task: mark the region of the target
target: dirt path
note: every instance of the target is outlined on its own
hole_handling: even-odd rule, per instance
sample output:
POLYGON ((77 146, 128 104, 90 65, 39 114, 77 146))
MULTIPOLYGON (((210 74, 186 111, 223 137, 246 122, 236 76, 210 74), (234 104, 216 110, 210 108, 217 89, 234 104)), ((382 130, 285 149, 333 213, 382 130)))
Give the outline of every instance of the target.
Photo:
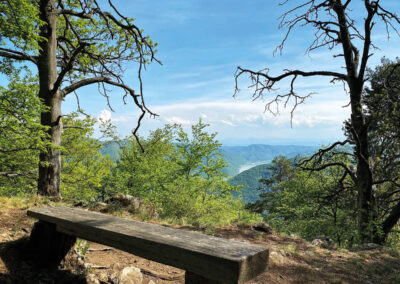
MULTIPOLYGON (((400 283, 400 260, 399 255, 387 248, 381 247, 369 250, 357 251, 352 252, 347 250, 326 249, 316 246, 297 238, 285 237, 275 234, 267 234, 255 231, 250 228, 242 228, 231 227, 219 229, 215 232, 215 236, 249 242, 267 246, 270 250, 270 258, 269 271, 247 283, 372 283, 400 283)), ((70 253, 60 269, 56 271, 46 271, 34 269, 34 265, 24 260, 24 252, 18 249, 28 236, 34 221, 26 216, 26 208, 21 209, 0 205, 0 283, 113 283, 123 268, 133 266, 140 268, 143 274, 144 284, 153 283, 184 283, 184 271, 144 259, 128 253, 94 243, 78 242, 74 251, 70 253)))

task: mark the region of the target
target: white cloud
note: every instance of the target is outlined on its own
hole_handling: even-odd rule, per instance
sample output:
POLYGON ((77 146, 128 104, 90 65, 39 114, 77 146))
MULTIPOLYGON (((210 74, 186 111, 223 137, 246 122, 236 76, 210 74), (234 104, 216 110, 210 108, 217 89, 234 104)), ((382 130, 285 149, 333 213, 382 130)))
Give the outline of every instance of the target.
POLYGON ((98 120, 101 120, 106 121, 111 119, 112 115, 110 111, 105 109, 103 109, 97 117, 98 120))
POLYGON ((230 121, 225 120, 221 120, 222 123, 230 126, 237 126, 235 124, 230 121))
POLYGON ((180 117, 174 116, 170 117, 165 117, 165 121, 169 123, 175 123, 183 125, 190 125, 194 124, 194 122, 190 120, 184 119, 180 117))
MULTIPOLYGON (((272 141, 286 141, 292 143, 304 143, 299 141, 321 141, 325 143, 344 137, 341 130, 343 121, 349 117, 349 108, 343 108, 347 103, 347 97, 342 94, 324 92, 315 97, 310 99, 307 104, 299 105, 295 112, 291 126, 290 115, 290 107, 280 109, 280 115, 275 116, 268 112, 264 112, 265 102, 261 100, 253 101, 243 99, 178 103, 151 107, 152 110, 160 116, 155 119, 144 119, 140 130, 141 134, 146 136, 148 131, 162 126, 167 123, 179 123, 188 131, 191 125, 197 123, 199 117, 211 125, 210 131, 218 133, 218 139, 224 141, 236 141, 242 139, 248 141, 266 141, 262 143, 275 143, 272 141)), ((135 125, 137 113, 130 113, 112 119, 119 127, 128 133, 135 125)))

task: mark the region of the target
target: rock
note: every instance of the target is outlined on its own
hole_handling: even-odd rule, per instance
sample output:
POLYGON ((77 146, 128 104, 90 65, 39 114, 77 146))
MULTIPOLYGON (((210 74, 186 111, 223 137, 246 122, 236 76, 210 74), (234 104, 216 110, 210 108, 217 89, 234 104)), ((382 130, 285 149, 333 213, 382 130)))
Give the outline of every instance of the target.
POLYGON ((360 248, 360 250, 371 250, 381 248, 382 246, 378 244, 374 243, 367 243, 363 244, 360 248))
POLYGON ((100 208, 107 207, 107 204, 103 202, 97 202, 97 204, 96 205, 100 208))
POLYGON ((138 210, 142 202, 142 200, 136 197, 126 194, 118 193, 110 199, 109 198, 108 203, 119 203, 123 206, 131 206, 135 211, 138 210))
POLYGON ((139 213, 142 217, 143 218, 144 216, 144 219, 150 219, 152 218, 157 219, 159 216, 156 208, 154 204, 150 203, 145 203, 147 204, 141 204, 140 208, 139 213))
POLYGON ((107 283, 109 280, 109 276, 107 272, 103 272, 98 276, 100 277, 98 277, 101 282, 103 282, 107 283))
POLYGON ((143 276, 140 269, 136 267, 125 267, 120 274, 118 284, 141 284, 143 281, 143 276))
POLYGON ((156 283, 152 280, 151 280, 147 283, 150 284, 154 284, 156 283))
POLYGON ((109 278, 109 282, 113 284, 118 284, 119 280, 119 277, 117 272, 115 272, 111 274, 109 278))
POLYGON ((272 229, 268 224, 264 223, 256 223, 258 224, 254 224, 252 227, 253 230, 263 232, 267 234, 271 234, 272 233, 272 229))
POLYGON ((93 205, 95 206, 92 206, 92 209, 105 213, 107 212, 108 208, 108 204, 103 202, 98 202, 93 205))
POLYGON ((317 246, 323 248, 332 248, 334 244, 334 241, 330 238, 326 236, 320 236, 316 237, 311 240, 311 244, 314 246, 317 246))
POLYGON ((97 275, 91 274, 89 274, 86 279, 87 283, 90 284, 100 284, 99 278, 98 280, 96 276, 97 275))
POLYGON ((76 207, 87 207, 89 206, 85 203, 84 202, 75 200, 74 202, 73 200, 73 206, 76 207))
POLYGON ((277 265, 281 265, 287 263, 286 252, 282 251, 271 251, 270 254, 270 259, 271 263, 273 263, 277 265))

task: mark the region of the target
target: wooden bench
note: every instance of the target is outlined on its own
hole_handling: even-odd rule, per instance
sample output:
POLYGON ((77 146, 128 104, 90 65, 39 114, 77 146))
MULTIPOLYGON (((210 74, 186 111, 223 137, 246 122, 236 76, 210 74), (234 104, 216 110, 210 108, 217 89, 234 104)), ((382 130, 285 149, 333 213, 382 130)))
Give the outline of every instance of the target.
POLYGON ((261 246, 209 236, 199 233, 166 227, 154 224, 125 219, 75 208, 63 207, 48 207, 29 210, 27 215, 40 220, 33 227, 30 239, 31 245, 40 249, 42 258, 51 263, 58 265, 75 242, 77 237, 116 248, 150 260, 176 267, 185 270, 185 283, 243 283, 266 271, 268 263, 269 252, 267 248, 261 246))

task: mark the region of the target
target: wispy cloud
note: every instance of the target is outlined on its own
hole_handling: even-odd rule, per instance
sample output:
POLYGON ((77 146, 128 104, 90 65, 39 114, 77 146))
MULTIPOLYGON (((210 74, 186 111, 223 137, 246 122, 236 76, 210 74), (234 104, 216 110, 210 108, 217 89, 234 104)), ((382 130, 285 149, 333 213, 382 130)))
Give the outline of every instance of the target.
MULTIPOLYGON (((261 100, 253 102, 248 100, 227 100, 177 103, 159 106, 153 106, 152 110, 161 115, 155 119, 144 119, 141 132, 145 134, 148 130, 160 127, 167 123, 178 123, 188 130, 190 126, 198 122, 199 118, 211 125, 211 129, 218 132, 220 139, 238 138, 277 139, 309 138, 311 130, 313 134, 313 139, 336 139, 342 136, 341 127, 343 121, 349 117, 349 109, 341 107, 346 104, 344 100, 330 100, 328 104, 324 99, 319 99, 312 103, 299 106, 296 111, 291 124, 290 115, 290 109, 281 109, 281 114, 276 116, 264 111, 264 104, 261 100)), ((136 122, 138 114, 133 113, 129 114, 112 116, 111 120, 121 129, 125 130, 132 126, 136 122)))

